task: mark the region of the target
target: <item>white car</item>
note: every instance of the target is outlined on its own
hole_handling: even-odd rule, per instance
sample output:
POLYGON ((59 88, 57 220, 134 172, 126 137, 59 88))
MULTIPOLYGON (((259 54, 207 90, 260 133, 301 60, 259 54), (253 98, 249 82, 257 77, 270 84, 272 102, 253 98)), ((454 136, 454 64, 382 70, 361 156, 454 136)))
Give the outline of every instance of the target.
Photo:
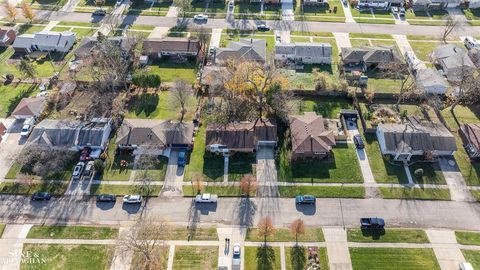
POLYGON ((85 163, 83 162, 78 162, 74 169, 72 173, 73 180, 77 180, 80 179, 81 176, 85 166, 85 163))
POLYGON ((142 196, 140 195, 125 195, 123 198, 123 202, 129 204, 141 203, 142 199, 142 196))
POLYGON ((205 194, 200 194, 195 197, 195 202, 198 203, 216 203, 218 199, 218 196, 213 194, 207 193, 203 193, 205 194))
POLYGON ((479 48, 480 46, 480 41, 479 41, 474 38, 470 36, 466 36, 464 40, 464 44, 467 49, 479 48))
POLYGON ((21 130, 20 135, 23 137, 28 137, 32 131, 35 123, 35 118, 32 117, 25 120, 21 130))
POLYGON ((208 16, 204 14, 198 14, 194 16, 194 21, 206 21, 208 20, 208 16))
POLYGON ((233 247, 233 252, 232 265, 235 266, 240 266, 241 262, 241 245, 239 243, 235 243, 233 247))
POLYGON ((227 153, 229 152, 229 148, 228 150, 227 146, 219 144, 213 144, 208 147, 208 150, 213 153, 227 153))

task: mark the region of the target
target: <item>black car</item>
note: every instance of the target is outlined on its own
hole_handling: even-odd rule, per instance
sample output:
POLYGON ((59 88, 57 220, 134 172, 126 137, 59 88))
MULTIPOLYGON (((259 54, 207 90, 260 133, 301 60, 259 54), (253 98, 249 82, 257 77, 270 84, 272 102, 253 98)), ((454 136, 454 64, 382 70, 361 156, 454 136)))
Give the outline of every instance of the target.
POLYGON ((42 201, 45 200, 49 200, 51 199, 51 195, 47 192, 37 192, 32 195, 31 200, 38 200, 42 201))
POLYGON ((260 31, 269 31, 270 29, 268 26, 264 24, 261 24, 257 26, 257 30, 260 31))
POLYGON ((102 9, 98 9, 94 11, 93 14, 95 16, 104 16, 106 15, 106 11, 102 9))
POLYGON ((353 140, 355 145, 357 149, 363 149, 364 147, 364 145, 363 140, 359 134, 355 134, 357 135, 354 135, 353 140))
POLYGON ((116 196, 112 194, 101 194, 96 197, 96 201, 99 202, 116 202, 116 196))
POLYGON ((375 217, 375 218, 360 218, 361 228, 368 229, 383 229, 385 225, 385 223, 384 219, 375 217))

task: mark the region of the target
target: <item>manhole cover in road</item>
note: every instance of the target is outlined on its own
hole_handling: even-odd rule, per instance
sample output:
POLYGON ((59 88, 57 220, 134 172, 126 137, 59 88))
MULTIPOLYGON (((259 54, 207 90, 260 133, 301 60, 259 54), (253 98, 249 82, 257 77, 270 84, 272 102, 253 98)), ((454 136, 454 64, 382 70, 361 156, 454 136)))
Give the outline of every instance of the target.
POLYGON ((448 164, 453 167, 454 165, 455 167, 455 161, 454 160, 450 160, 449 159, 448 164))

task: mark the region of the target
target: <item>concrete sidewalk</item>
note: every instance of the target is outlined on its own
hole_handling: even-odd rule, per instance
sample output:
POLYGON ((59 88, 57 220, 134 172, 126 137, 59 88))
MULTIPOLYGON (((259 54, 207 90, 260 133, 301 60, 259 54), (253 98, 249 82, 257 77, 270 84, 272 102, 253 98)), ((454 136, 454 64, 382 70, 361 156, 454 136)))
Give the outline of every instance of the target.
POLYGON ((440 169, 441 169, 450 191, 452 201, 475 201, 475 200, 469 191, 464 179, 454 159, 441 158, 439 161, 440 169))
POLYGON ((433 249, 438 262, 442 270, 447 270, 458 269, 460 263, 465 262, 465 259, 462 253, 457 244, 456 236, 454 231, 446 230, 426 230, 427 235, 430 241, 433 245, 433 249))
POLYGON ((330 228, 323 228, 323 233, 325 238, 327 250, 329 264, 330 270, 352 270, 352 267, 349 250, 347 243, 347 236, 346 231, 342 228, 338 228, 332 227, 330 228))

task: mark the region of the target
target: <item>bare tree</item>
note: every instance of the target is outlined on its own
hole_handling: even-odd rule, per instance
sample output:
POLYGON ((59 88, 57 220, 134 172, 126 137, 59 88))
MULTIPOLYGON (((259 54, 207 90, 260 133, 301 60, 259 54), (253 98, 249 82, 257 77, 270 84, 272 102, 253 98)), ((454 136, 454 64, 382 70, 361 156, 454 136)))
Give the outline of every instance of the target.
POLYGON ((9 0, 5 1, 4 10, 7 15, 8 19, 9 17, 14 23, 18 14, 18 11, 16 10, 15 3, 14 5, 12 1, 7 1, 9 0))
POLYGON ((182 123, 187 112, 187 107, 188 103, 192 97, 192 91, 193 93, 191 86, 184 80, 179 79, 175 81, 173 89, 170 92, 171 97, 172 101, 171 105, 175 108, 179 107, 181 116, 180 119, 180 123, 182 123))
POLYGON ((272 87, 268 94, 267 103, 270 107, 274 115, 276 116, 285 123, 289 122, 288 121, 288 117, 293 114, 297 113, 300 107, 302 102, 300 98, 296 97, 292 91, 288 91, 282 90, 278 88, 272 87))
POLYGON ((267 244, 267 238, 274 235, 275 233, 275 228, 272 221, 270 217, 265 217, 260 220, 258 224, 258 236, 264 239, 264 246, 268 245, 267 244))
POLYGON ((192 177, 192 187, 196 193, 197 194, 201 193, 202 192, 204 188, 204 184, 203 177, 200 175, 197 174, 192 177))
POLYGON ((251 196, 249 195, 255 193, 257 186, 257 182, 256 177, 250 174, 248 174, 243 176, 240 182, 240 188, 246 195, 247 196, 251 196))
POLYGON ((182 14, 182 17, 185 18, 186 16, 186 12, 188 12, 192 10, 192 2, 189 0, 173 0, 173 2, 175 5, 179 10, 182 14))
POLYGON ((26 146, 17 158, 16 162, 21 166, 23 172, 27 174, 32 174, 37 175, 43 177, 64 171, 75 156, 75 152, 64 150, 51 149, 53 148, 32 144, 26 146))
POLYGON ((135 181, 140 181, 140 192, 147 197, 151 195, 153 189, 152 185, 155 180, 152 175, 149 171, 155 168, 158 163, 158 159, 156 155, 152 155, 150 151, 154 147, 149 147, 142 146, 147 152, 143 154, 137 156, 135 162, 134 166, 138 172, 135 176, 135 181))
POLYGON ((293 223, 291 223, 289 227, 291 232, 291 233, 295 235, 295 239, 297 246, 298 244, 298 236, 300 235, 304 235, 306 230, 305 225, 302 219, 299 218, 299 219, 294 220, 293 223))
POLYGON ((392 78, 392 77, 397 80, 400 80, 401 84, 400 85, 400 91, 398 95, 397 101, 395 105, 398 111, 399 105, 404 98, 413 93, 417 90, 417 85, 413 74, 410 72, 408 67, 404 63, 392 62, 391 63, 385 64, 385 68, 383 74, 385 77, 392 78))
POLYGON ((132 252, 139 255, 139 264, 137 269, 151 270, 154 269, 163 270, 164 268, 166 258, 161 256, 167 248, 164 240, 167 240, 171 234, 171 227, 164 221, 159 221, 151 219, 140 219, 124 234, 120 235, 117 245, 119 247, 121 256, 125 256, 126 253, 132 252))
POLYGON ((445 24, 443 28, 442 36, 442 40, 445 44, 447 42, 447 38, 454 32, 462 28, 464 23, 464 21, 458 18, 460 17, 456 16, 453 16, 449 14, 444 16, 443 20, 445 21, 445 24))
POLYGON ((480 77, 478 73, 480 70, 474 71, 476 70, 465 63, 469 61, 467 53, 460 59, 461 63, 461 67, 455 75, 458 79, 453 83, 456 87, 457 92, 452 95, 451 97, 453 101, 450 109, 453 113, 455 108, 458 104, 466 105, 473 103, 478 100, 476 97, 480 86, 478 81, 480 77))

